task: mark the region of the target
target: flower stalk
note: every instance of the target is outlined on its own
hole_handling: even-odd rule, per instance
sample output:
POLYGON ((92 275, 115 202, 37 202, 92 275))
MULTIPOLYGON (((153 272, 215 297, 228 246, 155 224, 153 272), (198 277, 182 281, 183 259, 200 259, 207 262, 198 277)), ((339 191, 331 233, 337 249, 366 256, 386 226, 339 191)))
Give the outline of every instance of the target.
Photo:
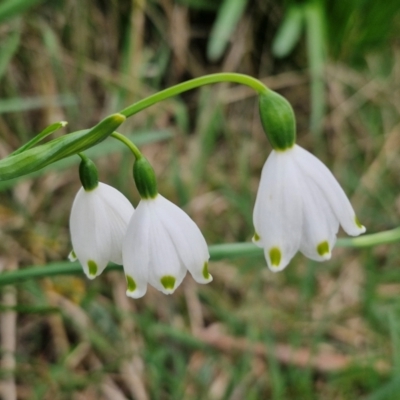
POLYGON ((161 91, 154 94, 133 104, 130 106, 120 111, 120 114, 129 117, 159 102, 187 91, 206 85, 224 82, 229 82, 242 84, 250 87, 255 90, 259 94, 264 93, 270 90, 259 80, 243 74, 233 73, 217 73, 204 76, 187 81, 161 91))
POLYGON ((134 143, 127 138, 123 135, 115 131, 111 136, 116 139, 120 141, 124 144, 130 149, 133 154, 135 158, 133 169, 133 175, 136 186, 142 199, 151 199, 156 197, 158 193, 157 189, 157 185, 156 178, 153 167, 143 155, 134 143))

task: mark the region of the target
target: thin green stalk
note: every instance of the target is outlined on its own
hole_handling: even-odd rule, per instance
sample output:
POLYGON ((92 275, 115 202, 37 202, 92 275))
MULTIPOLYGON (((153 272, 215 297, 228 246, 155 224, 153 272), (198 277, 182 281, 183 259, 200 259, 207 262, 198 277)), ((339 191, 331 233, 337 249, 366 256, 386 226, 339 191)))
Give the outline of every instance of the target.
POLYGON ((118 140, 127 146, 132 152, 136 159, 137 160, 141 159, 143 156, 139 149, 138 148, 133 142, 123 135, 117 132, 113 132, 110 136, 118 140))
POLYGON ((364 235, 359 237, 353 238, 338 239, 337 246, 344 247, 361 248, 366 247, 370 247, 379 245, 384 244, 388 244, 400 241, 400 226, 391 230, 370 234, 364 235))
POLYGON ((86 161, 90 159, 83 153, 78 153, 76 154, 80 157, 82 161, 86 161))
MULTIPOLYGON (((41 278, 62 275, 82 274, 82 268, 78 262, 57 262, 41 266, 34 266, 10 272, 0 273, 0 286, 10 284, 21 282, 35 278, 41 278)), ((337 240, 337 247, 357 248, 370 247, 383 244, 388 244, 400 241, 400 227, 386 231, 354 238, 342 238, 337 240)), ((252 243, 229 243, 209 246, 209 250, 211 261, 240 257, 262 256, 264 250, 257 247, 252 243)), ((121 266, 111 263, 105 271, 122 270, 121 266)))
POLYGON ((190 80, 166 89, 160 92, 158 92, 146 98, 141 100, 122 110, 120 113, 128 117, 129 117, 154 104, 189 90, 197 88, 201 86, 215 83, 228 82, 238 83, 249 86, 258 93, 264 93, 269 90, 261 81, 252 77, 243 74, 231 73, 217 73, 204 76, 190 80))

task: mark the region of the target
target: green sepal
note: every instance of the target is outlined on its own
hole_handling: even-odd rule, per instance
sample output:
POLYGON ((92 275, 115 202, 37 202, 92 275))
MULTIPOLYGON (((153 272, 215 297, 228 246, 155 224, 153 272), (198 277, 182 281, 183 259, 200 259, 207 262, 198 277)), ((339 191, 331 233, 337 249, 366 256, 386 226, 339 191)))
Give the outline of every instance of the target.
POLYGON ((157 184, 154 170, 151 165, 145 157, 141 157, 135 161, 133 168, 133 175, 135 183, 140 195, 144 199, 151 199, 156 197, 158 193, 157 188, 157 184))
POLYGON ((290 148, 295 144, 296 136, 296 124, 294 112, 289 102, 283 97, 274 91, 268 90, 259 94, 259 108, 262 125, 268 139, 275 150, 282 151, 290 148))
POLYGON ((98 172, 96 167, 93 161, 86 156, 80 153, 82 160, 79 166, 79 174, 82 185, 85 191, 90 191, 94 189, 98 186, 98 172))
POLYGON ((85 130, 71 133, 53 140, 45 144, 27 150, 19 154, 10 156, 0 161, 0 181, 4 181, 22 176, 41 169, 50 164, 62 159, 81 152, 97 144, 106 138, 119 126, 125 121, 126 117, 120 114, 113 114, 103 120, 90 130, 85 130))

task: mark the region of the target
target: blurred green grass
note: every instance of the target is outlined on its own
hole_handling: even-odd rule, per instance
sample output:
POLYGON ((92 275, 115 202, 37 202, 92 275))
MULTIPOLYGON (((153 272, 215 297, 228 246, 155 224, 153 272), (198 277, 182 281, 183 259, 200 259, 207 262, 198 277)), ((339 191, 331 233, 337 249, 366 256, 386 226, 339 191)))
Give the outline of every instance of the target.
MULTIPOLYGON (((400 26, 399 2, 350 1, 266 2, 259 0, 240 1, 234 10, 227 8, 231 1, 179 0, 118 1, 40 1, 5 0, 0 6, 0 155, 4 157, 54 121, 69 120, 69 130, 88 128, 107 115, 159 89, 205 73, 228 71, 245 73, 268 80, 268 85, 284 94, 294 106, 298 120, 299 143, 319 155, 335 173, 369 232, 376 232, 400 225, 399 170, 400 130, 399 126, 400 52, 397 36, 400 26), (293 7, 302 7, 306 17, 292 20, 293 7), (318 129, 309 130, 311 118, 318 120, 318 129), (276 58, 276 41, 285 51, 276 58), (292 31, 282 35, 282 20, 292 31)), ((93 282, 74 276, 24 282, 16 286, 16 306, 9 306, 4 300, 9 289, 0 287, 2 299, 1 320, 14 309, 17 313, 16 384, 19 399, 327 399, 397 400, 400 386, 400 252, 395 244, 362 250, 336 249, 332 260, 320 265, 298 255, 281 275, 269 273, 261 256, 214 262, 210 268, 215 280, 208 286, 195 285, 189 276, 173 296, 166 297, 152 290, 138 302, 126 299, 123 274, 111 271, 93 282), (284 358, 286 348, 293 349, 292 357, 284 358), (311 361, 300 354, 315 355, 311 361)), ((156 169, 161 193, 180 205, 196 220, 210 244, 250 240, 252 233, 252 209, 262 166, 270 150, 259 123, 256 99, 244 89, 222 84, 197 90, 158 105, 126 121, 122 132, 134 137, 156 169)), ((14 263, 21 267, 64 260, 69 252, 68 216, 72 200, 80 185, 73 158, 32 177, 6 183, 0 194, 0 264, 8 268, 14 263)), ((139 199, 131 178, 132 157, 110 141, 93 149, 102 179, 125 193, 136 206, 139 199)), ((0 367, 0 382, 7 381, 7 371, 0 367)))

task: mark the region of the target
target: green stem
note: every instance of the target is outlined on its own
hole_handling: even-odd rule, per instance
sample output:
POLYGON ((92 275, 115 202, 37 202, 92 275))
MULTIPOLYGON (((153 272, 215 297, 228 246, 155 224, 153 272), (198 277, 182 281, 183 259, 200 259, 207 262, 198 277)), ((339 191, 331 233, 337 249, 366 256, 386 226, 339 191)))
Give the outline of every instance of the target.
POLYGON ((77 153, 77 154, 81 159, 83 161, 87 161, 88 159, 88 157, 83 153, 77 153))
POLYGON ((258 93, 266 93, 269 89, 260 81, 252 77, 243 74, 231 73, 217 73, 204 76, 187 81, 166 89, 160 92, 158 92, 146 98, 141 100, 122 110, 120 113, 127 117, 129 117, 154 104, 189 90, 197 88, 204 85, 223 82, 230 82, 237 83, 249 86, 258 93))
POLYGON ((383 244, 388 244, 400 241, 400 226, 391 230, 389 230, 372 234, 369 234, 354 238, 338 239, 337 245, 341 247, 348 247, 357 248, 370 247, 383 244))
POLYGON ((132 152, 136 159, 137 160, 141 159, 143 156, 142 154, 136 145, 131 141, 123 135, 117 132, 113 132, 110 136, 118 140, 126 145, 132 152))
MULTIPOLYGON (((41 278, 62 275, 82 274, 82 268, 78 262, 58 262, 42 266, 34 266, 15 271, 0 273, 0 286, 24 281, 35 278, 41 278)), ((342 238, 337 240, 337 247, 357 248, 370 247, 383 244, 388 244, 400 241, 400 227, 391 230, 362 236, 355 238, 342 238)), ((212 261, 239 257, 262 256, 264 250, 257 247, 252 243, 232 243, 228 244, 222 244, 209 246, 209 250, 212 261)), ((105 271, 122 270, 121 266, 114 264, 110 264, 105 271)))

